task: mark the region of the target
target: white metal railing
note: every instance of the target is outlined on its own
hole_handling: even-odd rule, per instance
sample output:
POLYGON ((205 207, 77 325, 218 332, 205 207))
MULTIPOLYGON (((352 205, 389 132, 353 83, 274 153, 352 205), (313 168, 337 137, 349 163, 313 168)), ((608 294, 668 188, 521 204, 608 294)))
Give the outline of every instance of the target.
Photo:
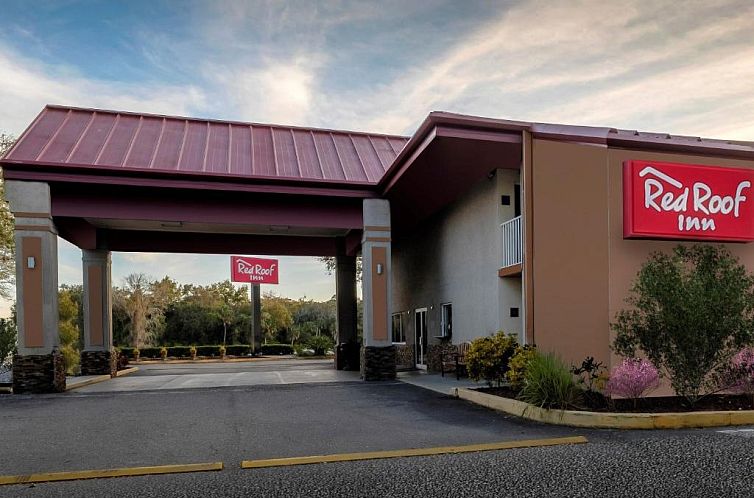
POLYGON ((521 215, 514 218, 501 224, 503 256, 502 263, 503 268, 520 264, 522 263, 523 255, 522 240, 521 215))

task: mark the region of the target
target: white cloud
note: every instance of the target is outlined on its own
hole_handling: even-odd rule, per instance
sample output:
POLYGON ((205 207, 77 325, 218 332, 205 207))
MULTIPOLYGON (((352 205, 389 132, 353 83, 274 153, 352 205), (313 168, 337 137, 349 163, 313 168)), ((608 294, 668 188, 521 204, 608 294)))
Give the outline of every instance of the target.
POLYGON ((674 2, 612 2, 576 1, 551 3, 531 2, 521 4, 446 47, 438 40, 437 56, 407 69, 395 81, 366 93, 320 96, 315 105, 321 115, 329 110, 338 125, 385 132, 408 132, 433 109, 517 119, 667 130, 676 133, 695 132, 707 135, 724 132, 734 138, 752 137, 751 112, 730 113, 729 104, 739 107, 751 99, 750 81, 754 67, 754 53, 749 46, 749 21, 754 15, 754 5, 725 2, 694 3, 679 11, 674 2), (722 16, 718 13, 735 11, 736 15, 722 16))
POLYGON ((85 78, 69 67, 48 66, 22 57, 0 43, 0 79, 3 83, 0 93, 0 130, 18 134, 30 123, 43 106, 49 103, 88 107, 95 107, 169 114, 192 114, 206 107, 205 91, 194 85, 182 86, 104 81, 85 78))
POLYGON ((216 79, 236 112, 252 121, 306 125, 311 119, 312 102, 318 89, 316 76, 315 57, 297 57, 289 61, 269 61, 259 67, 248 66, 224 74, 216 79))

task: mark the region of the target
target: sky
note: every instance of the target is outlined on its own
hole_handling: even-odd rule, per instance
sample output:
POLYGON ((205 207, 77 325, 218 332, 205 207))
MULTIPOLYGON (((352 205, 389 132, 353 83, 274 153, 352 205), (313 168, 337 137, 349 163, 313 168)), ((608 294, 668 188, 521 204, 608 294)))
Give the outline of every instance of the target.
MULTIPOLYGON (((754 1, 697 1, 557 1, 394 0, 373 1, 144 1, 4 0, 0 20, 0 131, 19 135, 46 103, 212 118, 406 134, 411 134, 429 111, 440 110, 519 120, 605 126, 745 140, 754 138, 754 1)), ((202 284, 228 279, 228 256, 133 254, 113 254, 113 282, 120 285, 124 276, 134 272, 202 284)), ((272 290, 284 296, 328 299, 334 292, 334 279, 315 258, 280 258, 281 284, 272 290)), ((60 283, 81 283, 80 251, 61 239, 59 277, 60 283)))

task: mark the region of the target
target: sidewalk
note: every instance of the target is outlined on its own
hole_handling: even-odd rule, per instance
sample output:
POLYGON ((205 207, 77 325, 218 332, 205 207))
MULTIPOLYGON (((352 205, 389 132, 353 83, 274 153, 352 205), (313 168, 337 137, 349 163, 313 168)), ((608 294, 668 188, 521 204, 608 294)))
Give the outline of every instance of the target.
POLYGON ((476 382, 467 378, 456 379, 455 373, 447 374, 443 377, 438 373, 427 373, 421 370, 415 371, 397 372, 397 380, 443 394, 450 395, 454 394, 453 388, 469 388, 484 387, 484 382, 476 382))

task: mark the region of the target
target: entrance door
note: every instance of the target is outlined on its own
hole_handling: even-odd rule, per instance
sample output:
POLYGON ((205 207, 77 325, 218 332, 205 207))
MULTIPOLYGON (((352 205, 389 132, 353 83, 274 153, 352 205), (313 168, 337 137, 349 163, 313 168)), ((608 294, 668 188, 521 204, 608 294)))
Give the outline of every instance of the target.
POLYGON ((415 310, 415 355, 416 367, 422 369, 427 369, 427 360, 426 360, 428 340, 427 335, 427 308, 422 308, 415 310))

